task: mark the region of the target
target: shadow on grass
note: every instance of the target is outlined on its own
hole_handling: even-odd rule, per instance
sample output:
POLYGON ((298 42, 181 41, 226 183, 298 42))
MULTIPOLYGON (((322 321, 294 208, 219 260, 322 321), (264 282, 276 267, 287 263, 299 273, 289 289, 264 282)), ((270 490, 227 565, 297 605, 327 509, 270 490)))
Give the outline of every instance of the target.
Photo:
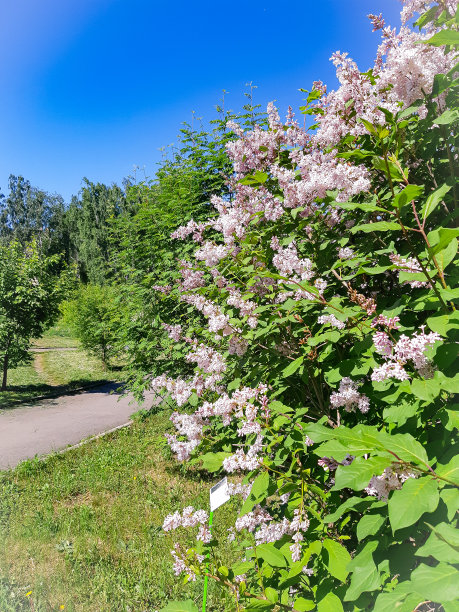
POLYGON ((98 391, 97 386, 104 386, 100 390, 101 393, 113 392, 121 392, 123 387, 122 383, 114 382, 106 378, 94 379, 79 378, 64 385, 50 385, 42 383, 38 384, 18 385, 9 385, 6 391, 0 391, 0 409, 5 410, 11 409, 19 406, 25 403, 34 403, 45 397, 51 396, 52 397, 71 393, 85 387, 92 388, 92 392, 97 393, 98 391), (111 387, 107 390, 107 386, 111 387))

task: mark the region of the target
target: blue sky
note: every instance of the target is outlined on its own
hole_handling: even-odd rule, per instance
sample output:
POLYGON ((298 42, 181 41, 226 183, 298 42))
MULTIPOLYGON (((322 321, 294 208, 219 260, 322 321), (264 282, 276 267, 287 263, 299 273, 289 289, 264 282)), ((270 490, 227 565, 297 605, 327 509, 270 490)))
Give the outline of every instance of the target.
POLYGON ((127 0, 17 0, 0 4, 0 76, 2 87, 0 102, 0 191, 6 194, 8 174, 22 174, 34 185, 61 194, 68 200, 80 190, 82 177, 111 184, 131 174, 134 166, 145 167, 146 174, 152 177, 161 154, 159 149, 175 142, 182 122, 191 120, 192 111, 206 120, 212 119, 223 89, 227 90, 226 105, 236 110, 244 104, 245 83, 252 82, 256 85, 255 102, 265 105, 276 99, 282 116, 290 103, 295 108, 302 104, 301 87, 308 88, 313 80, 321 79, 333 88, 337 83, 329 57, 334 50, 348 51, 364 71, 371 65, 379 39, 378 33, 372 33, 366 14, 383 12, 387 22, 398 26, 400 3, 396 0, 307 0, 284 2, 269 0, 234 0, 230 2, 127 0))

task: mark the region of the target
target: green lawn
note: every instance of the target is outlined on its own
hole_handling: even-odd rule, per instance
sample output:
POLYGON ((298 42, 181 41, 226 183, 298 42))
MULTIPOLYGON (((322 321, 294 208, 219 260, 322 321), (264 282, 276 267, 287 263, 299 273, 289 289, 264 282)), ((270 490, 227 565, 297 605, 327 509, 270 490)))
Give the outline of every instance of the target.
POLYGON ((87 354, 83 349, 79 348, 79 342, 71 336, 69 330, 59 324, 47 332, 43 337, 33 343, 34 348, 51 348, 56 350, 34 353, 34 359, 32 363, 8 370, 8 390, 0 393, 0 408, 10 408, 23 402, 32 400, 43 395, 64 393, 80 387, 110 380, 121 380, 122 372, 118 366, 114 369, 104 369, 100 360, 87 354), (64 348, 73 349, 68 351, 60 350, 64 348))
POLYGON ((46 333, 40 338, 34 340, 32 344, 36 347, 47 348, 76 347, 80 346, 79 340, 73 336, 71 330, 61 322, 58 322, 55 326, 46 331, 46 333))
MULTIPOLYGON (((165 515, 187 505, 207 509, 209 488, 213 482, 202 478, 201 473, 189 466, 179 466, 171 456, 163 435, 170 426, 168 409, 132 426, 62 455, 52 456, 43 462, 34 460, 23 463, 12 472, 0 472, 0 609, 4 612, 22 611, 49 612, 64 609, 69 612, 137 612, 158 610, 171 599, 185 600, 191 597, 200 608, 203 584, 202 578, 187 585, 173 574, 170 553, 174 540, 186 545, 193 543, 193 535, 183 530, 171 535, 163 533, 161 526, 165 515)), ((235 608, 224 592, 211 581, 207 608, 209 612, 227 612, 235 608)), ((216 532, 224 536, 229 525, 230 502, 217 511, 214 522, 216 532)), ((221 552, 223 563, 228 552, 225 546, 221 552)))

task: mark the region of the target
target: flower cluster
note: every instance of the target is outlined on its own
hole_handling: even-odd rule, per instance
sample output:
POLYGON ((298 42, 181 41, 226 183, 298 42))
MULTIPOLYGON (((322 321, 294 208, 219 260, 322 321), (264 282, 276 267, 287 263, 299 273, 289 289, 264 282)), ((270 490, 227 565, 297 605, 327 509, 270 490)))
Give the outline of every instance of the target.
POLYGON ((362 394, 357 391, 357 384, 348 377, 343 377, 340 382, 339 391, 331 394, 330 399, 331 405, 335 408, 344 407, 346 411, 354 411, 357 409, 363 413, 367 413, 370 406, 368 397, 362 394))
POLYGON ((346 326, 346 324, 338 319, 332 314, 328 315, 322 315, 318 317, 318 323, 323 324, 328 324, 339 329, 344 329, 346 326))
POLYGON ((410 478, 416 478, 416 475, 412 471, 392 466, 385 469, 381 475, 372 477, 367 488, 366 486, 365 491, 368 495, 376 496, 380 499, 387 500, 390 492, 401 488, 404 482, 410 478))
MULTIPOLYGON (((417 273, 422 272, 422 268, 420 264, 416 259, 412 258, 404 258, 397 254, 391 254, 389 257, 391 261, 400 271, 412 273, 417 273)), ((413 288, 420 288, 425 287, 428 285, 427 281, 417 280, 407 280, 402 284, 407 284, 413 288)))
POLYGON ((301 543, 304 539, 303 532, 307 530, 311 522, 301 514, 303 513, 298 508, 294 510, 294 514, 292 520, 287 519, 285 516, 281 522, 275 522, 270 514, 260 506, 256 506, 254 510, 244 515, 236 520, 235 527, 236 531, 240 531, 244 530, 254 533, 255 540, 257 545, 279 541, 286 535, 290 535, 294 543, 289 547, 294 562, 300 560, 301 556, 301 543))
POLYGON ((395 344, 386 333, 381 331, 374 334, 373 339, 374 345, 377 352, 385 357, 386 362, 374 370, 371 376, 372 380, 377 381, 381 381, 390 378, 395 378, 399 380, 407 380, 409 376, 404 367, 407 362, 411 361, 414 368, 424 378, 432 378, 434 371, 432 364, 425 355, 425 351, 429 348, 433 346, 435 342, 441 340, 440 336, 437 332, 424 333, 425 326, 421 326, 421 332, 417 332, 410 338, 403 333, 395 344))

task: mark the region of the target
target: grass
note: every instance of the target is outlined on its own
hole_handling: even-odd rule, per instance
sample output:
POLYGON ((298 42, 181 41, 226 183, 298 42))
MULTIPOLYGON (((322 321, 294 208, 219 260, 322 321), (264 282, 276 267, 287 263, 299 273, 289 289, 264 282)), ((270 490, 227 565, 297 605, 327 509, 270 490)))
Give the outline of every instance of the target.
MULTIPOLYGON (((61 455, 52 456, 42 462, 35 460, 25 462, 12 471, 0 473, 0 609, 5 612, 16 611, 53 612, 64 608, 68 612, 139 612, 160 610, 168 601, 193 599, 200 609, 203 586, 202 577, 187 585, 173 574, 170 551, 175 540, 186 546, 193 544, 193 535, 181 529, 174 534, 165 534, 161 528, 164 516, 187 505, 207 509, 209 488, 213 483, 194 468, 177 464, 171 456, 163 435, 169 426, 169 410, 149 416, 146 420, 61 455)), ((226 593, 210 580, 208 606, 209 612, 227 612, 234 608, 226 593)), ((231 501, 216 512, 215 531, 224 539, 231 511, 231 501)), ((223 562, 228 553, 224 547, 221 552, 223 562)))
POLYGON ((34 348, 50 348, 56 350, 34 353, 34 362, 9 370, 7 391, 0 392, 0 409, 10 408, 24 402, 32 401, 36 398, 44 395, 65 393, 87 385, 122 379, 122 370, 118 366, 112 369, 105 369, 99 359, 89 355, 79 347, 79 343, 62 324, 57 324, 54 328, 50 329, 43 337, 33 343, 34 348), (62 350, 64 348, 73 349, 68 351, 62 350))
POLYGON ((32 345, 37 348, 71 348, 80 346, 80 342, 77 338, 73 337, 71 330, 60 321, 55 326, 51 328, 40 338, 33 340, 32 345))
POLYGON ((100 360, 95 357, 89 355, 82 350, 78 349, 76 350, 67 352, 57 351, 51 351, 40 354, 42 361, 44 371, 49 378, 55 385, 66 386, 73 388, 94 382, 108 380, 113 380, 119 377, 119 373, 104 368, 100 360))

